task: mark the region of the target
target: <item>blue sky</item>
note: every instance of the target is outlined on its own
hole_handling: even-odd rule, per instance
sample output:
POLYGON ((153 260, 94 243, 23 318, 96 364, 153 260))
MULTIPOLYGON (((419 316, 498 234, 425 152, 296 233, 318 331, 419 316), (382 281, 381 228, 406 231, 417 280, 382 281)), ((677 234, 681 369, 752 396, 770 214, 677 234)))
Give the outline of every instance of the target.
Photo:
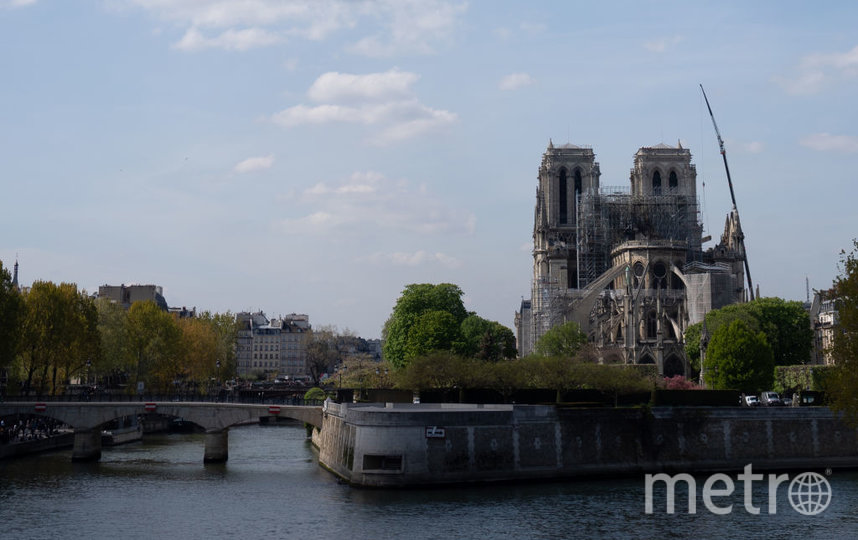
POLYGON ((10 268, 17 255, 25 285, 37 279, 74 282, 92 292, 101 284, 154 283, 163 286, 169 304, 217 311, 264 310, 267 314, 308 313, 314 325, 330 324, 376 338, 403 286, 416 282, 454 282, 464 290, 467 308, 510 327, 521 298, 529 296, 532 261, 530 250, 537 170, 548 140, 592 146, 602 169, 602 185, 626 185, 637 148, 681 140, 697 166, 702 222, 717 241, 731 203, 715 135, 697 84, 704 84, 725 141, 754 279, 764 295, 804 300, 806 275, 812 288, 827 288, 837 272, 839 254, 858 234, 856 92, 858 85, 858 3, 847 2, 613 2, 182 0, 0 0, 0 260, 10 268))

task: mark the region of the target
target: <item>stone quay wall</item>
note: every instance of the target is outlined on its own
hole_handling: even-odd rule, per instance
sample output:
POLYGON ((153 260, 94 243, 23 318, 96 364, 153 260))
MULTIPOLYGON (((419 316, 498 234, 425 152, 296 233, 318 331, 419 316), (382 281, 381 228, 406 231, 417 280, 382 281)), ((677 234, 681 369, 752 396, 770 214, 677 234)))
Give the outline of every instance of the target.
POLYGON ((397 487, 459 483, 685 472, 740 471, 749 463, 756 470, 822 470, 828 468, 858 468, 858 430, 846 426, 837 415, 825 407, 767 408, 662 407, 618 409, 600 408, 589 409, 528 405, 394 404, 338 404, 328 401, 323 410, 323 427, 313 437, 320 450, 320 464, 353 485, 372 487, 397 487))

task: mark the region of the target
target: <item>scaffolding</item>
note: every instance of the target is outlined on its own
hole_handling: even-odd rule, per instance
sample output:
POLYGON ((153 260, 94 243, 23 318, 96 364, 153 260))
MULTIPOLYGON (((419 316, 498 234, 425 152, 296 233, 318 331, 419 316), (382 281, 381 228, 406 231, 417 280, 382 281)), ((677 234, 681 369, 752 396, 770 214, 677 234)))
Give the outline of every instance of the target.
POLYGON ((611 251, 624 242, 635 240, 652 240, 667 241, 687 248, 687 261, 697 260, 701 251, 702 226, 698 222, 698 206, 695 199, 686 195, 668 193, 660 195, 631 195, 628 188, 614 187, 603 187, 597 192, 586 192, 580 196, 578 207, 578 230, 577 247, 579 288, 584 288, 611 267, 611 251))

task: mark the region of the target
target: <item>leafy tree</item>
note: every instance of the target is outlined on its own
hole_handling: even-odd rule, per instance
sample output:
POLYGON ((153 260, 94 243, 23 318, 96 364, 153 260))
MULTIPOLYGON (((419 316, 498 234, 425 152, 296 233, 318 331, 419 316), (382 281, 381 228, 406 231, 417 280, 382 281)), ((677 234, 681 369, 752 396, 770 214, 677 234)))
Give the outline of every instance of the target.
POLYGON ((447 390, 473 388, 480 385, 485 378, 482 368, 482 363, 474 359, 460 357, 448 351, 436 351, 425 356, 415 358, 406 366, 395 373, 395 387, 415 391, 426 389, 438 389, 447 390))
POLYGON ((102 378, 108 386, 126 376, 127 360, 129 355, 125 338, 127 312, 121 305, 106 298, 100 298, 95 301, 98 318, 98 330, 100 338, 101 356, 92 363, 92 376, 97 379, 102 378))
POLYGON ((497 322, 487 320, 472 313, 462 321, 460 328, 460 340, 453 345, 454 352, 462 356, 475 357, 489 361, 497 361, 504 358, 515 358, 517 354, 515 336, 511 330, 497 322))
POLYGON ((334 329, 327 329, 322 328, 308 333, 306 353, 306 359, 309 372, 315 386, 319 385, 322 377, 325 373, 329 373, 340 360, 340 355, 337 346, 337 336, 334 329))
POLYGON ((552 328, 536 341, 535 348, 537 354, 545 356, 556 356, 573 357, 587 342, 587 336, 581 332, 577 323, 570 321, 552 328))
POLYGON ((833 408, 842 412, 852 425, 858 425, 858 362, 858 240, 853 240, 853 250, 849 253, 841 252, 840 275, 835 279, 831 293, 836 300, 838 319, 835 329, 833 344, 830 352, 836 367, 827 382, 828 395, 833 408))
POLYGON ((145 388, 166 392, 171 386, 177 374, 181 370, 180 357, 182 350, 182 333, 175 319, 168 313, 164 311, 153 301, 134 302, 129 309, 124 333, 127 345, 127 371, 134 377, 133 381, 144 382, 145 388))
POLYGON ((618 405, 619 396, 624 394, 652 390, 653 382, 639 371, 630 366, 619 365, 579 364, 577 370, 582 381, 582 387, 597 389, 614 397, 614 406, 618 405))
POLYGON ((316 386, 306 391, 303 397, 304 400, 309 402, 315 400, 320 401, 324 401, 327 397, 326 392, 321 388, 316 386))
POLYGON ((100 346, 97 328, 97 311, 93 302, 84 291, 78 291, 77 285, 64 283, 57 285, 51 282, 37 281, 23 298, 24 311, 20 329, 20 339, 18 361, 18 372, 24 382, 24 392, 28 394, 34 386, 39 395, 48 391, 55 395, 73 377, 82 376, 87 368, 87 362, 98 359, 100 346))
POLYGON ((450 312, 438 310, 434 310, 425 312, 418 316, 410 330, 406 343, 405 358, 410 359, 435 351, 451 350, 459 334, 460 324, 450 312))
MULTIPOLYGON (((808 316, 801 302, 784 300, 773 298, 759 298, 751 302, 740 304, 733 304, 707 313, 706 318, 707 330, 711 336, 723 326, 737 320, 743 320, 753 332, 763 331, 772 350, 775 365, 792 365, 806 363, 810 357, 813 335, 808 316)), ((686 351, 692 370, 699 372, 700 351, 699 347, 702 323, 698 323, 688 328, 685 335, 686 351)))
POLYGON ((186 380, 201 382, 219 378, 218 336, 210 320, 199 318, 184 318, 177 321, 178 326, 181 331, 181 347, 182 353, 175 363, 173 381, 186 380))
POLYGON ((707 352, 705 363, 705 381, 708 388, 717 389, 734 389, 749 393, 772 387, 774 364, 771 348, 768 344, 764 332, 755 332, 743 320, 735 320, 728 325, 722 326, 713 333, 707 352))
POLYGON ((384 344, 383 349, 384 357, 396 368, 404 367, 414 358, 430 351, 435 347, 439 350, 450 350, 455 342, 460 341, 460 326, 468 315, 461 298, 463 293, 459 287, 452 284, 443 283, 438 285, 430 284, 408 284, 395 304, 392 314, 386 322, 383 331, 384 344), (420 342, 418 337, 412 337, 412 333, 431 339, 432 343, 427 345, 420 342))
POLYGON ((15 357, 20 336, 20 323, 23 316, 23 301, 19 292, 12 287, 11 277, 0 260, 0 372, 7 368, 15 357))

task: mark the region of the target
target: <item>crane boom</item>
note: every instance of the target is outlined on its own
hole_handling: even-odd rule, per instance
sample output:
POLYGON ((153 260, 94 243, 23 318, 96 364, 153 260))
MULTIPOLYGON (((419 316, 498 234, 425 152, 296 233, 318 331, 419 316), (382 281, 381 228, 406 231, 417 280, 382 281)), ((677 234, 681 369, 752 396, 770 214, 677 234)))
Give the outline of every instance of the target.
POLYGON ((726 155, 725 147, 712 110, 702 85, 700 83, 700 87, 715 130, 726 173, 734 212, 735 212, 738 229, 738 237, 742 252, 742 256, 747 277, 749 290, 749 296, 752 301, 754 300, 754 293, 747 255, 744 243, 744 234, 742 230, 732 182, 726 155))

